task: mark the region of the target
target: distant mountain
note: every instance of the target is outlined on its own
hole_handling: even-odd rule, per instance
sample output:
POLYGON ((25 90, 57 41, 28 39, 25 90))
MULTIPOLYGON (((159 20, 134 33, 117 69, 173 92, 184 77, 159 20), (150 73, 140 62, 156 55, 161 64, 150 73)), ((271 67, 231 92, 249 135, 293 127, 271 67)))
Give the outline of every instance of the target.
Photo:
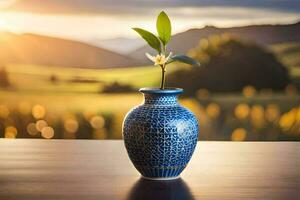
MULTIPOLYGON (((250 40, 263 45, 268 45, 283 42, 289 42, 300 41, 300 21, 299 23, 284 25, 254 25, 241 27, 225 28, 219 28, 211 26, 207 26, 203 28, 199 29, 193 29, 177 34, 173 36, 169 46, 173 53, 178 54, 184 54, 188 52, 192 48, 196 46, 201 38, 207 37, 210 35, 226 33, 230 33, 238 36, 246 40, 250 40)), ((144 64, 150 64, 146 57, 145 59, 144 53, 147 52, 154 53, 154 51, 147 46, 144 46, 130 53, 129 55, 139 59, 144 64)))
POLYGON ((0 32, 0 64, 5 65, 10 63, 17 64, 56 65, 54 66, 72 67, 98 68, 117 67, 125 67, 138 65, 138 62, 126 56, 107 50, 83 43, 75 41, 51 37, 32 34, 20 34, 22 35, 6 32, 0 32))
POLYGON ((94 40, 90 42, 95 45, 112 51, 122 54, 127 54, 132 51, 143 46, 144 45, 144 41, 142 39, 138 38, 126 38, 121 37, 117 38, 102 40, 94 40))

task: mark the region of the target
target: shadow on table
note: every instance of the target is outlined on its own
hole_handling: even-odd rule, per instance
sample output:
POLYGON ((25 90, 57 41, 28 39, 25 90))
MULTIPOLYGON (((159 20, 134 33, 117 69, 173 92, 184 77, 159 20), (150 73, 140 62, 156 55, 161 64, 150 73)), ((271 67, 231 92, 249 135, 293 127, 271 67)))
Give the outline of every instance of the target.
POLYGON ((180 178, 175 180, 163 181, 153 181, 140 178, 134 185, 131 189, 127 198, 127 200, 161 200, 159 199, 168 200, 170 199, 175 200, 192 200, 194 199, 187 184, 180 178))

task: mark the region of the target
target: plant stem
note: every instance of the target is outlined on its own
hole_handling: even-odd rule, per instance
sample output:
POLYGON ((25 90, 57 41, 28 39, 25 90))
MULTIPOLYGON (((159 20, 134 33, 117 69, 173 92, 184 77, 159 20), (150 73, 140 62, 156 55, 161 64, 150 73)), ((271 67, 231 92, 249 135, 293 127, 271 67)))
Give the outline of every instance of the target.
POLYGON ((164 90, 165 86, 165 72, 166 72, 165 68, 165 64, 163 65, 161 65, 162 73, 161 85, 160 89, 163 90, 164 90))
MULTIPOLYGON (((160 65, 162 70, 162 74, 161 85, 160 89, 163 90, 164 90, 165 86, 165 72, 166 72, 165 68, 166 64, 165 63, 162 65, 160 65)), ((163 52, 166 56, 166 45, 163 45, 163 52)))

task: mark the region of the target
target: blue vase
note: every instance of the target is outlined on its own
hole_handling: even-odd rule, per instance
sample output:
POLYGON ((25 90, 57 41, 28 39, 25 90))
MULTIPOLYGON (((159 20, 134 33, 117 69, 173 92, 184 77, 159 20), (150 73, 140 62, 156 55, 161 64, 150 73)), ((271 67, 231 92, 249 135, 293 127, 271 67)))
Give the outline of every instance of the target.
POLYGON ((180 174, 186 167, 193 153, 197 143, 198 135, 198 122, 193 113, 187 109, 181 106, 178 102, 178 95, 182 93, 184 89, 174 88, 169 88, 162 90, 154 88, 143 88, 139 90, 144 94, 144 102, 140 105, 132 109, 126 116, 123 123, 123 135, 126 149, 131 160, 134 165, 144 178, 156 180, 165 180, 178 178, 180 174))

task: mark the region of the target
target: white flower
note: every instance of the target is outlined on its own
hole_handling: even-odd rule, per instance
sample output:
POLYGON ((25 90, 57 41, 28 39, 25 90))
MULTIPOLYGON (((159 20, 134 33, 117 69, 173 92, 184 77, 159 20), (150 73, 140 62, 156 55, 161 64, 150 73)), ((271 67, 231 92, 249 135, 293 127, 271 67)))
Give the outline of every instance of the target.
POLYGON ((159 54, 155 56, 149 55, 151 54, 146 53, 146 56, 152 61, 153 61, 155 66, 158 65, 164 65, 170 58, 172 54, 172 53, 171 51, 167 57, 163 54, 159 54))

